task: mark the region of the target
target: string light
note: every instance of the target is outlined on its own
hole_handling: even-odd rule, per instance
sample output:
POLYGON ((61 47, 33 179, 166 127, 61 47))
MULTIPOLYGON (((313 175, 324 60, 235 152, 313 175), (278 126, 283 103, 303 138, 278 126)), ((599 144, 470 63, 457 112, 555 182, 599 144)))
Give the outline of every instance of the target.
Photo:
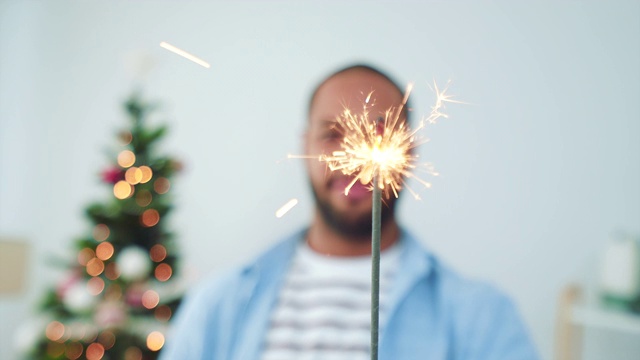
POLYGON ((143 212, 140 219, 143 226, 147 227, 151 227, 156 225, 159 221, 160 220, 160 216, 157 210, 153 209, 148 209, 143 212))
POLYGON ((117 161, 119 165, 123 168, 128 168, 134 165, 136 158, 135 154, 132 151, 128 150, 123 150, 118 154, 117 161))
POLYGON ((124 180, 120 180, 114 185, 113 192, 115 197, 121 200, 125 199, 133 195, 134 189, 128 182, 124 180))
POLYGON ((170 184, 169 180, 163 177, 161 177, 154 181, 154 189, 156 193, 160 194, 164 194, 168 192, 170 188, 170 184))
POLYGON ((142 179, 141 177, 140 183, 144 184, 150 181, 153 175, 153 172, 151 168, 143 165, 144 166, 140 166, 139 169, 140 170, 142 174, 142 179))
POLYGON ((80 358, 82 355, 84 348, 82 344, 78 342, 72 342, 72 343, 66 345, 65 354, 68 359, 74 360, 80 358))
POLYGON ((93 258, 87 263, 86 268, 87 273, 92 276, 97 276, 101 274, 104 270, 105 267, 103 262, 99 259, 97 258, 93 258))
POLYGON ((56 341, 60 340, 63 336, 65 331, 65 328, 63 324, 57 321, 51 321, 47 326, 45 330, 45 334, 48 339, 52 341, 56 341))
POLYGON ((165 339, 163 334, 158 331, 152 331, 147 337, 147 347, 152 351, 158 351, 163 347, 165 339))
POLYGON ((108 264, 107 264, 105 268, 105 277, 110 280, 116 280, 119 276, 120 275, 118 270, 117 267, 116 263, 112 262, 108 264))
POLYGON ((139 168, 135 167, 130 167, 125 173, 125 179, 129 184, 134 185, 140 183, 143 177, 143 173, 139 168))
POLYGON ((78 263, 82 266, 86 266, 89 261, 95 257, 95 253, 92 249, 88 248, 83 248, 83 249, 79 251, 77 257, 78 263))
POLYGON ((102 332, 98 337, 98 341, 103 345, 105 350, 107 350, 113 347, 115 343, 116 339, 115 335, 110 331, 109 330, 102 332))
POLYGON ((61 356, 65 353, 66 346, 64 344, 55 342, 50 342, 47 347, 47 354, 53 358, 57 358, 61 356))
POLYGON ((87 289, 90 294, 94 296, 98 295, 104 290, 105 286, 104 280, 103 280, 99 277, 93 277, 87 281, 87 289))
POLYGON ((144 189, 137 192, 135 200, 139 207, 145 207, 149 205, 152 201, 152 196, 151 192, 145 189, 144 189))
POLYGON ((91 343, 87 348, 86 352, 86 356, 87 360, 99 360, 103 358, 105 351, 105 350, 104 346, 99 343, 91 343))
POLYGON ((106 240, 109 236, 110 234, 110 230, 107 225, 103 224, 97 224, 94 228, 93 232, 93 236, 96 241, 102 241, 106 240))
POLYGON ((100 259, 101 260, 105 261, 111 258, 114 253, 114 249, 113 245, 109 242, 101 242, 96 248, 96 257, 100 259))
POLYGON ((165 263, 162 263, 157 266, 154 273, 157 280, 164 282, 168 280, 172 275, 172 270, 171 266, 165 263))
POLYGON ((148 309, 152 309, 156 307, 159 303, 160 299, 158 293, 152 290, 148 290, 144 292, 142 297, 142 301, 141 301, 143 306, 148 309))
POLYGON ((156 309, 154 313, 156 319, 160 321, 166 322, 167 321, 171 318, 172 312, 170 307, 166 305, 161 305, 156 308, 156 309))
POLYGON ((141 350, 138 347, 132 346, 125 351, 125 359, 123 360, 142 360, 142 354, 141 350))
POLYGON ((155 262, 160 262, 164 260, 166 258, 167 254, 166 248, 163 245, 157 244, 150 249, 150 258, 155 262))

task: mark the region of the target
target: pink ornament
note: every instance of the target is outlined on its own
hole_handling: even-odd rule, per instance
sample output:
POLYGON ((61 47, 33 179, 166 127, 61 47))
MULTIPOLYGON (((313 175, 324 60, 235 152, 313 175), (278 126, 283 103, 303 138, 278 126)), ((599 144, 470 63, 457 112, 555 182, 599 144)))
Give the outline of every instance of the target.
POLYGON ((125 323, 127 317, 126 310, 123 304, 119 302, 112 301, 108 301, 102 303, 98 306, 94 315, 94 320, 96 324, 101 328, 106 328, 117 327, 125 323))
POLYGON ((116 167, 112 167, 105 170, 101 173, 103 181, 108 182, 106 183, 114 184, 118 182, 119 181, 124 179, 124 172, 120 169, 116 167))

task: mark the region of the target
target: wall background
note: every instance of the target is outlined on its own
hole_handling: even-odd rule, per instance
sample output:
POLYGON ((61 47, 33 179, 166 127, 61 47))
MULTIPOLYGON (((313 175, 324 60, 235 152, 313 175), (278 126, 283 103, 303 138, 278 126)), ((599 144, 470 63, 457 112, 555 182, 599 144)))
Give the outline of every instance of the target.
MULTIPOLYGON (((401 221, 444 260, 464 274, 492 281, 516 299, 543 357, 551 359, 556 298, 562 286, 595 270, 599 252, 615 230, 640 234, 640 5, 637 1, 512 3, 508 1, 412 2, 304 2, 34 1, 0 1, 0 236, 25 237, 31 246, 27 289, 23 294, 0 297, 0 359, 14 358, 13 330, 33 313, 36 300, 59 276, 45 261, 51 254, 70 255, 72 240, 90 226, 81 215, 86 203, 110 194, 96 176, 108 162, 105 151, 115 146, 114 133, 127 123, 119 106, 141 77, 137 64, 145 57, 156 63, 143 80, 146 95, 164 102, 163 115, 152 121, 168 121, 171 128, 164 150, 183 159, 186 169, 173 188, 178 207, 172 225, 180 237, 184 262, 195 276, 218 271, 247 258, 309 221, 312 205, 301 160, 284 160, 286 154, 299 152, 308 92, 321 76, 346 62, 365 60, 391 71, 401 82, 415 81, 414 113, 424 115, 434 100, 427 84, 453 79, 452 92, 473 105, 447 107, 451 117, 425 129, 431 141, 420 149, 420 156, 434 163, 440 173, 430 190, 420 190, 422 202, 406 197, 400 204, 401 221), (207 70, 158 47, 164 40, 200 56, 213 65, 207 70), (273 212, 293 196, 301 203, 280 220, 273 212)), ((640 346, 630 335, 588 332, 588 358, 638 358, 640 346)))

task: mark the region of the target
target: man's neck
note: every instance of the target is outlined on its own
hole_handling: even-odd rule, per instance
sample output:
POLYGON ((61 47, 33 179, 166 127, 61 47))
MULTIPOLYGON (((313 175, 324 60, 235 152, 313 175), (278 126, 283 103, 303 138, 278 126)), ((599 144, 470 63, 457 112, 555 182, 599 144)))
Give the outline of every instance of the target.
MULTIPOLYGON (((371 235, 357 238, 339 233, 327 224, 317 212, 307 234, 307 241, 310 247, 316 252, 327 255, 338 256, 359 256, 371 254, 371 235)), ((400 230, 394 218, 391 218, 382 226, 380 244, 382 250, 386 249, 398 241, 400 234, 400 230)))

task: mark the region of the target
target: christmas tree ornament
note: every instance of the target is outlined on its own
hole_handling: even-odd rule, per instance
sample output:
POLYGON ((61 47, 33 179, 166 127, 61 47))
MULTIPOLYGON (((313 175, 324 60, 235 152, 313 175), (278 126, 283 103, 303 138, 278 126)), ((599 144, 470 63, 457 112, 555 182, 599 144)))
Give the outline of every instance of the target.
POLYGON ((116 264, 121 278, 126 281, 134 281, 141 280, 147 277, 151 269, 151 260, 147 251, 137 246, 128 246, 120 251, 120 252, 116 259, 116 264))
POLYGON ((90 293, 86 282, 79 280, 69 287, 65 292, 62 299, 64 306, 70 311, 75 312, 82 313, 90 311, 95 304, 97 299, 90 293))

